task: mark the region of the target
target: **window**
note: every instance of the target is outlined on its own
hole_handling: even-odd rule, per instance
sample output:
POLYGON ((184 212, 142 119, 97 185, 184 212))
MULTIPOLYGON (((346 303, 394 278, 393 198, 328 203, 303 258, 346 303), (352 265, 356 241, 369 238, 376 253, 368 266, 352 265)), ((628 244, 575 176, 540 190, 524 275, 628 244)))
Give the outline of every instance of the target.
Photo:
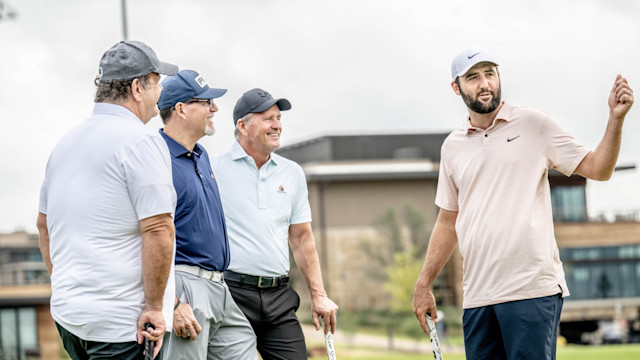
POLYGON ((586 221, 585 190, 583 186, 556 186, 551 188, 551 197, 553 216, 553 220, 557 222, 582 222, 586 221))
POLYGON ((37 325, 36 312, 35 308, 31 307, 24 307, 20 308, 4 308, 0 309, 0 358, 4 360, 21 360, 26 359, 27 354, 34 354, 38 353, 37 325))
POLYGON ((563 249, 560 253, 564 266, 567 283, 572 294, 571 300, 634 297, 640 297, 640 244, 631 246, 609 247, 579 248, 563 249))

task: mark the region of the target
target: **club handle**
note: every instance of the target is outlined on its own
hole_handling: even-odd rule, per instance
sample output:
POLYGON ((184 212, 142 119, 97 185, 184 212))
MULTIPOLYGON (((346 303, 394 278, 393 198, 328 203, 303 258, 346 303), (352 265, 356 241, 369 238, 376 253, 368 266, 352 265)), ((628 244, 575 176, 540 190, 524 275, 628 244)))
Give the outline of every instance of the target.
POLYGON ((443 360, 443 357, 438 336, 435 323, 428 312, 426 315, 426 321, 432 346, 433 355, 435 360, 443 360))
MULTIPOLYGON (((144 360, 154 360, 154 351, 155 341, 151 341, 147 338, 145 336, 145 356, 144 360)), ((148 322, 147 324, 146 322, 144 329, 146 330, 149 328, 155 329, 154 325, 152 323, 148 322)))
POLYGON ((327 350, 328 359, 331 360, 337 360, 333 341, 332 333, 330 331, 325 335, 325 339, 327 350))

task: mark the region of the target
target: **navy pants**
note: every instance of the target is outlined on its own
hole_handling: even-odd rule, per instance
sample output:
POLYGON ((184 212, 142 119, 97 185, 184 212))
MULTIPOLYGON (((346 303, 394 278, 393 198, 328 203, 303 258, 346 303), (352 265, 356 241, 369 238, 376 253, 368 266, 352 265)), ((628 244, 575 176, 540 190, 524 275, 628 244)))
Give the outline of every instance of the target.
POLYGON ((509 302, 471 309, 465 309, 463 315, 463 326, 466 360, 500 360, 504 359, 513 360, 556 360, 556 347, 559 323, 563 300, 560 293, 552 296, 509 302))

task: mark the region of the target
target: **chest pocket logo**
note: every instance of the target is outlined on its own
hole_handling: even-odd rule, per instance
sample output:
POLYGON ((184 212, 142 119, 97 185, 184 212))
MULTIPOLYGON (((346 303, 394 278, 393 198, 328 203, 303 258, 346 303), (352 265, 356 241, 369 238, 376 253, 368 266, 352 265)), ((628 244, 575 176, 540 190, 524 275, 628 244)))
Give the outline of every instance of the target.
POLYGON ((278 187, 278 193, 286 193, 286 192, 282 184, 278 187))

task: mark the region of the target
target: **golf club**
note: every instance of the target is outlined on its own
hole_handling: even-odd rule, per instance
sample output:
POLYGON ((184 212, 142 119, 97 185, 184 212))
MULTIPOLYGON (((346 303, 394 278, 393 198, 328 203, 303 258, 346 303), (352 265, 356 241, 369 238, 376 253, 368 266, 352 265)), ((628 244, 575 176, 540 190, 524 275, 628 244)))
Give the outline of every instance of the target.
POLYGON ((332 334, 330 331, 325 335, 325 339, 328 357, 329 360, 337 360, 334 347, 332 334))
POLYGON ((435 360, 443 360, 442 352, 441 350, 439 341, 435 324, 435 323, 428 312, 426 315, 426 321, 431 341, 433 354, 435 360))

